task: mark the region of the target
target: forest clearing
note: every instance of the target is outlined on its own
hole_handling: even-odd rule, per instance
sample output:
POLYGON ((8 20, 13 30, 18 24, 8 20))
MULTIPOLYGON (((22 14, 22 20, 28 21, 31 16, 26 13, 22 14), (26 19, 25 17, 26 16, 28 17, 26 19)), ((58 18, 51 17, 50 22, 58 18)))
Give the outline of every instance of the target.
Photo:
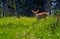
POLYGON ((0 0, 0 39, 60 39, 60 0, 0 0))

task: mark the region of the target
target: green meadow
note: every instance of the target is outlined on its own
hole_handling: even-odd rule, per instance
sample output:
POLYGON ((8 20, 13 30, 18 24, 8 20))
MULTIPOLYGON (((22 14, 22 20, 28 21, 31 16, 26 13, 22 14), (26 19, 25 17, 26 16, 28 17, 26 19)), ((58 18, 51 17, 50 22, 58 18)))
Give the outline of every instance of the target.
POLYGON ((60 39, 60 22, 59 20, 58 22, 56 17, 50 17, 50 16, 45 19, 44 18, 39 21, 39 24, 38 21, 36 18, 32 17, 23 17, 19 18, 13 17, 8 17, 0 18, 0 39, 60 39))

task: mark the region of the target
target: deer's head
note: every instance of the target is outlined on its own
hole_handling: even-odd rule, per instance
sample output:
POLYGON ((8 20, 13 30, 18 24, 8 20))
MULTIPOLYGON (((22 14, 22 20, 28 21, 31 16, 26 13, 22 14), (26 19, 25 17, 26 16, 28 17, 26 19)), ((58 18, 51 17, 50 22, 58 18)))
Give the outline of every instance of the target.
POLYGON ((38 10, 32 10, 33 13, 36 14, 39 12, 39 8, 38 10))

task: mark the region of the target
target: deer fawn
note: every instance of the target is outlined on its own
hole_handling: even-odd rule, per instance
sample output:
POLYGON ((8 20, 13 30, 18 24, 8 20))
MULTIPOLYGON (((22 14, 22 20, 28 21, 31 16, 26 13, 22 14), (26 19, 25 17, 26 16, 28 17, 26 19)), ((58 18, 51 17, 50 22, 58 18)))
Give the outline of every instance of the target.
POLYGON ((39 10, 32 10, 33 14, 34 14, 38 21, 38 23, 40 19, 45 18, 45 20, 48 15, 48 12, 39 12, 39 10))

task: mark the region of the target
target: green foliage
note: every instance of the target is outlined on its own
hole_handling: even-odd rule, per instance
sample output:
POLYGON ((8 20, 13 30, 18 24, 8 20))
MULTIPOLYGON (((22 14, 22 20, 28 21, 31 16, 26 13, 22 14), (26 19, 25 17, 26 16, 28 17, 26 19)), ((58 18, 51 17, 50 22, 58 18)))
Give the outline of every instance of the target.
MULTIPOLYGON (((60 30, 60 27, 58 27, 55 24, 56 23, 56 18, 53 17, 47 17, 47 19, 45 19, 43 18, 43 19, 41 19, 39 23, 37 22, 37 19, 32 17, 32 18, 29 17, 29 18, 28 17, 15 18, 15 17, 4 17, 4 18, 0 18, 0 39, 60 39, 60 31, 59 30, 60 30), (56 26, 56 27, 55 27, 56 26), (56 27, 57 27, 57 28, 56 27)), ((60 26, 60 24, 58 24, 60 26)))
POLYGON ((60 13, 60 10, 55 10, 56 13, 60 13))
POLYGON ((0 9, 0 13, 2 13, 2 9, 0 9))

